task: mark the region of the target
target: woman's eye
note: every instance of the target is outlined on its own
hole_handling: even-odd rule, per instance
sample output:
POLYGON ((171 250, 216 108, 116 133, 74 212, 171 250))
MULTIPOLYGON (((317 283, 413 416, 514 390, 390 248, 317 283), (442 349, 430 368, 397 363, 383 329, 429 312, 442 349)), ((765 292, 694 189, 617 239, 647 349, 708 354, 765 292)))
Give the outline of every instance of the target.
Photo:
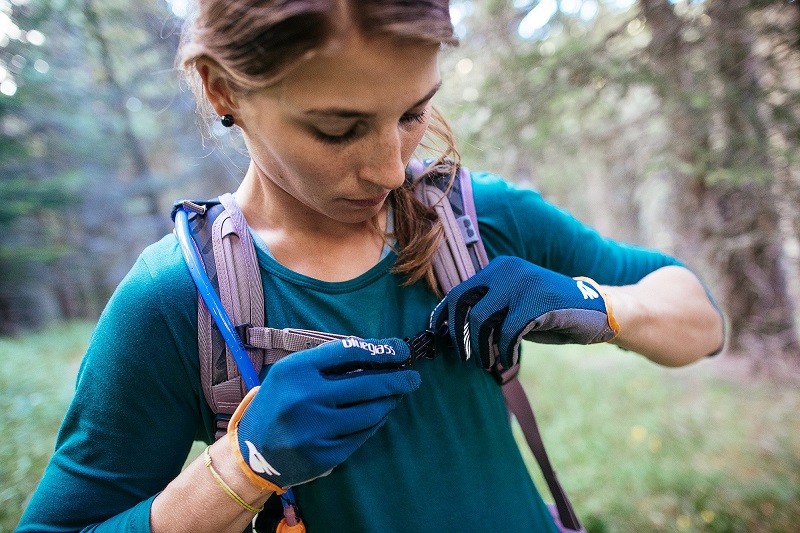
POLYGON ((401 117, 401 123, 407 124, 414 123, 424 123, 426 115, 426 111, 422 110, 424 111, 417 113, 407 113, 401 117))
MULTIPOLYGON (((311 130, 314 136, 321 141, 330 144, 343 144, 355 139, 363 133, 367 125, 361 122, 357 122, 351 127, 343 133, 330 133, 322 130, 317 127, 312 127, 311 130)), ((426 111, 416 113, 406 113, 400 119, 400 124, 406 126, 418 123, 424 123, 426 118, 426 111)))
POLYGON ((331 144, 339 144, 344 143, 355 138, 358 133, 358 129, 357 125, 355 125, 343 134, 329 134, 316 129, 312 130, 315 137, 324 142, 331 144))

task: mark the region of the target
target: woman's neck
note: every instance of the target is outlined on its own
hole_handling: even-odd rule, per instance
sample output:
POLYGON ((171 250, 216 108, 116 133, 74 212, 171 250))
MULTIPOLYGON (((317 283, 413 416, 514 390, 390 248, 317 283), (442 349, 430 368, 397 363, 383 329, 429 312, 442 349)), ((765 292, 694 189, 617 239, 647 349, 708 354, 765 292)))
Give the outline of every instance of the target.
POLYGON ((325 281, 345 281, 361 275, 379 262, 385 242, 383 237, 386 228, 387 208, 381 209, 376 219, 351 224, 333 220, 303 204, 269 179, 257 177, 252 166, 236 193, 236 199, 251 229, 262 239, 278 262, 291 270, 307 276, 325 281))

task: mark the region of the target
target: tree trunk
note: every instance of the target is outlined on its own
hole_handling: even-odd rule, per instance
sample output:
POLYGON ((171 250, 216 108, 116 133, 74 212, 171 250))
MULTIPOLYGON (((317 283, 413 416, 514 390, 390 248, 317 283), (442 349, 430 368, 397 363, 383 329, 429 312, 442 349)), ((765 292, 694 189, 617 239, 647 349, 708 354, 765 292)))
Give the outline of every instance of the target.
MULTIPOLYGON (((101 63, 105 80, 111 92, 112 100, 117 112, 122 119, 125 146, 136 177, 143 182, 145 186, 142 194, 147 204, 148 214, 155 220, 163 220, 158 195, 154 188, 152 174, 145 152, 134 131, 131 118, 125 104, 125 91, 115 72, 108 44, 101 30, 100 19, 93 4, 92 0, 84 0, 84 15, 87 21, 87 29, 97 44, 101 63)), ((167 227, 160 227, 156 233, 160 234, 167 227)))
POLYGON ((793 310, 788 292, 776 199, 772 189, 772 166, 767 143, 766 128, 758 112, 761 94, 756 76, 750 29, 747 25, 748 2, 741 0, 708 0, 706 8, 707 28, 702 39, 691 42, 683 38, 686 23, 667 0, 641 0, 641 7, 653 36, 647 49, 660 82, 657 87, 667 109, 673 134, 672 149, 678 160, 674 191, 677 211, 676 229, 680 236, 682 257, 697 257, 705 272, 714 272, 713 285, 728 319, 730 330, 729 349, 735 353, 746 353, 756 361, 775 355, 798 355, 798 342, 793 321, 793 310), (704 105, 692 105, 701 91, 712 103, 704 105), (702 69, 697 68, 698 61, 707 61, 702 69))

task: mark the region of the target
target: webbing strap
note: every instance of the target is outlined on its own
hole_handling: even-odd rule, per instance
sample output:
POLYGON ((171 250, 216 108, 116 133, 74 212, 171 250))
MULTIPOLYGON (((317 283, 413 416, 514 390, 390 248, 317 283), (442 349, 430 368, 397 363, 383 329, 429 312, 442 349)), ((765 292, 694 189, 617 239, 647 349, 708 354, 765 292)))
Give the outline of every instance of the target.
MULTIPOLYGON (((225 210, 214 222, 214 230, 212 234, 213 251, 216 265, 226 267, 217 269, 219 294, 224 306, 235 325, 245 324, 264 325, 264 301, 260 275, 254 248, 244 216, 231 194, 223 194, 219 199, 225 210)), ((248 348, 248 355, 256 371, 261 369, 263 358, 261 352, 248 348)), ((230 378, 239 376, 239 370, 232 357, 227 357, 227 371, 230 378)))
POLYGON ((436 277, 442 291, 446 293, 456 285, 470 277, 488 264, 488 258, 479 234, 470 173, 466 168, 460 166, 451 181, 451 168, 445 164, 440 167, 431 166, 431 161, 423 162, 414 159, 407 167, 415 186, 415 196, 424 204, 435 209, 444 229, 444 238, 433 258, 433 264, 436 277))
POLYGON ((508 408, 514 415, 521 427, 527 443, 539 465, 557 508, 558 516, 563 526, 574 531, 582 531, 582 527, 567 495, 560 483, 550 461, 542 440, 534 414, 524 389, 518 379, 511 379, 502 385, 503 392, 508 408))
POLYGON ((433 257, 434 268, 437 280, 443 292, 446 293, 456 285, 474 275, 476 271, 466 247, 463 237, 458 227, 450 202, 445 197, 445 193, 435 186, 422 182, 416 189, 416 193, 419 200, 435 209, 439 218, 442 222, 446 237, 433 257))
POLYGON ((298 351, 315 347, 329 341, 347 337, 342 335, 302 329, 290 328, 279 329, 266 327, 249 327, 247 331, 247 338, 245 342, 250 346, 265 350, 264 364, 271 364, 291 353, 298 351))
MULTIPOLYGON (((244 264, 240 271, 236 272, 239 294, 245 295, 248 306, 241 305, 240 308, 242 312, 241 323, 259 325, 264 323, 264 308, 263 289, 255 249, 251 242, 248 225, 241 210, 231 194, 225 194, 218 198, 229 214, 235 233, 238 237, 240 251, 244 264)), ((240 302, 244 302, 245 298, 239 297, 240 302)))
POLYGON ((466 245, 474 263, 479 265, 479 269, 485 267, 489 262, 488 257, 481 238, 477 223, 478 219, 473 194, 471 176, 467 168, 459 167, 458 174, 458 181, 464 214, 460 219, 469 222, 469 226, 465 227, 461 225, 462 232, 467 233, 464 236, 466 245), (469 234, 474 231, 474 235, 469 234))

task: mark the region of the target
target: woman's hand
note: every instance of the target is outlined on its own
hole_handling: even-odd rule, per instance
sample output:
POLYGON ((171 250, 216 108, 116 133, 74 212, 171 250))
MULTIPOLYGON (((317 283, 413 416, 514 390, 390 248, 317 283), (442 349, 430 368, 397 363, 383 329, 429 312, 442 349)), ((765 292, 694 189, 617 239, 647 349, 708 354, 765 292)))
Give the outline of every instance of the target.
POLYGON ((517 363, 521 338, 536 342, 554 344, 574 343, 585 344, 608 341, 619 333, 619 328, 599 286, 589 278, 572 278, 549 270, 516 257, 500 256, 491 261, 484 269, 452 289, 434 310, 431 319, 431 329, 437 332, 446 319, 450 338, 463 360, 474 359, 478 365, 485 369, 491 368, 497 359, 506 368, 517 363))
POLYGON ((281 493, 288 487, 309 481, 327 473, 346 459, 383 425, 389 412, 395 408, 403 396, 419 387, 421 378, 416 370, 396 368, 409 357, 409 346, 400 339, 368 340, 346 338, 296 353, 277 362, 269 371, 262 385, 251 390, 234 414, 229 425, 228 435, 245 473, 256 485, 281 493))

